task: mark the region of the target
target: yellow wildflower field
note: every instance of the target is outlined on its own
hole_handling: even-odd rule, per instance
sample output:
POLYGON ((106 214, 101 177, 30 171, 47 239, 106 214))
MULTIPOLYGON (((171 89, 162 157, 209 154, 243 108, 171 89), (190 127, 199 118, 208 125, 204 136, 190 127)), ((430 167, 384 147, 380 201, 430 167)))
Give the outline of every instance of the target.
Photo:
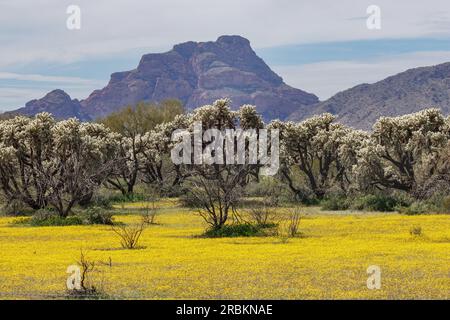
MULTIPOLYGON (((450 299, 450 217, 445 215, 406 216, 395 214, 326 214, 316 210, 302 219, 300 225, 302 236, 285 242, 276 237, 231 238, 210 239, 198 237, 206 227, 200 217, 182 208, 175 208, 158 215, 158 225, 151 226, 144 231, 140 244, 143 248, 132 250, 122 249, 116 235, 106 226, 27 227, 10 225, 15 218, 0 217, 0 299, 64 298, 68 266, 77 263, 82 248, 89 260, 96 261, 96 271, 91 279, 111 298, 124 299, 373 299, 450 299), (373 264, 381 268, 381 290, 367 289, 367 268, 373 264), (410 228, 420 225, 423 234, 419 236, 410 235, 410 228)), ((130 223, 140 218, 135 215, 115 216, 116 221, 130 223)), ((310 209, 304 208, 306 214, 310 209)))

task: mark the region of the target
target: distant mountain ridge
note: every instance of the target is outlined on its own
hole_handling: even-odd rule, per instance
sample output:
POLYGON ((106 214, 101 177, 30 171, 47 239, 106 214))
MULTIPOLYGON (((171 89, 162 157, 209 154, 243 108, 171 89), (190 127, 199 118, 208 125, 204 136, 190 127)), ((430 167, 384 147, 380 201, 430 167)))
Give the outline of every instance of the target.
POLYGON ((444 114, 450 114, 450 63, 445 63, 434 66, 424 67, 411 69, 372 84, 362 84, 336 94, 331 98, 308 109, 308 112, 295 112, 288 118, 297 122, 313 115, 328 112, 337 115, 338 121, 359 129, 370 130, 372 126, 380 116, 396 116, 416 112, 430 107, 440 108, 444 114))
POLYGON ((12 114, 22 114, 28 116, 32 116, 38 113, 43 112, 49 112, 53 114, 55 118, 62 119, 70 117, 76 117, 82 120, 86 120, 90 119, 88 115, 82 114, 82 110, 80 102, 76 99, 72 99, 67 93, 60 89, 56 89, 46 94, 43 98, 39 99, 32 100, 26 103, 25 107, 12 111, 6 112, 12 114))
POLYGON ((136 69, 129 71, 113 73, 107 86, 100 90, 94 90, 87 99, 81 101, 73 100, 61 90, 52 91, 41 99, 31 101, 15 112, 30 115, 43 111, 50 111, 58 118, 78 117, 82 120, 91 120, 105 116, 128 105, 133 105, 141 101, 150 101, 157 102, 170 98, 179 99, 189 110, 212 102, 217 99, 226 97, 232 99, 232 108, 236 108, 244 104, 254 104, 267 121, 276 118, 285 119, 295 111, 306 110, 310 105, 320 102, 315 95, 290 87, 258 57, 251 47, 248 40, 239 36, 221 36, 214 42, 188 42, 176 45, 167 53, 147 54, 142 57, 136 69))
POLYGON ((142 57, 136 69, 113 73, 109 82, 103 89, 93 91, 86 100, 73 99, 62 90, 53 90, 40 99, 29 101, 24 107, 7 113, 31 115, 44 111, 51 112, 58 119, 76 117, 84 121, 88 121, 103 117, 128 105, 134 105, 140 101, 157 102, 167 99, 179 99, 190 110, 210 103, 220 98, 230 98, 234 109, 244 104, 254 104, 267 122, 273 119, 300 121, 317 114, 328 112, 336 115, 338 121, 359 129, 370 130, 373 124, 381 116, 393 116, 406 114, 432 107, 440 108, 445 114, 450 114, 450 62, 438 65, 411 69, 372 84, 362 84, 338 93, 329 99, 322 102, 313 94, 288 86, 252 49, 248 40, 239 36, 221 36, 214 42, 188 42, 176 45, 167 53, 147 54, 142 57))

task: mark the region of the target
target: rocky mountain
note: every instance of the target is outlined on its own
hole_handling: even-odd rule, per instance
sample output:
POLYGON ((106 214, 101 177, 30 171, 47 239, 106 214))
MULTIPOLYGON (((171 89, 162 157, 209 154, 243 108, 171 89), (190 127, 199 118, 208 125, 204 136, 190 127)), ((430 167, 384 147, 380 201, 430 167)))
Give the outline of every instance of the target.
POLYGON ((22 108, 9 113, 31 115, 44 111, 52 112, 58 119, 73 117, 88 121, 103 117, 128 105, 133 105, 141 101, 159 101, 171 98, 179 99, 189 110, 212 102, 217 99, 227 97, 231 99, 233 109, 245 104, 254 104, 266 121, 278 118, 299 121, 316 114, 327 112, 337 115, 339 121, 356 128, 368 130, 380 116, 393 116, 415 112, 425 108, 438 107, 446 114, 450 114, 450 63, 434 66, 411 69, 373 84, 362 84, 339 93, 324 102, 319 102, 315 95, 290 87, 260 59, 252 49, 248 40, 239 36, 221 36, 214 42, 188 42, 176 45, 167 53, 147 54, 142 57, 136 69, 128 71, 113 73, 109 82, 103 89, 94 91, 87 99, 80 101, 70 98, 63 90, 55 90, 40 99, 30 101, 22 108))
POLYGON ((76 117, 82 120, 90 120, 90 116, 83 114, 80 102, 76 99, 72 99, 67 93, 60 89, 56 89, 46 94, 43 98, 39 99, 32 100, 26 103, 25 107, 10 112, 8 113, 15 114, 21 114, 31 116, 41 112, 49 112, 53 114, 55 118, 60 119, 65 119, 71 117, 76 117))
POLYGON ((296 111, 304 114, 310 105, 320 102, 315 95, 290 87, 283 82, 282 78, 272 71, 266 64, 252 49, 248 40, 239 36, 220 36, 216 42, 188 42, 174 46, 170 52, 144 55, 135 70, 113 73, 107 86, 100 90, 96 90, 86 99, 80 102, 73 100, 60 90, 53 91, 41 99, 28 102, 25 107, 16 111, 24 114, 31 115, 41 111, 49 111, 59 118, 76 116, 83 120, 94 119, 105 116, 128 105, 143 101, 159 101, 170 98, 179 99, 189 110, 212 102, 217 99, 226 97, 231 99, 233 109, 245 104, 254 104, 266 120, 277 118, 284 119, 296 111))
POLYGON ((302 120, 316 114, 327 112, 337 115, 339 121, 356 128, 369 130, 377 119, 381 116, 396 116, 416 112, 426 108, 434 107, 439 108, 446 114, 450 114, 450 62, 434 66, 411 69, 373 84, 362 84, 339 93, 327 100, 309 108, 308 112, 296 111, 290 116, 290 120, 302 120))

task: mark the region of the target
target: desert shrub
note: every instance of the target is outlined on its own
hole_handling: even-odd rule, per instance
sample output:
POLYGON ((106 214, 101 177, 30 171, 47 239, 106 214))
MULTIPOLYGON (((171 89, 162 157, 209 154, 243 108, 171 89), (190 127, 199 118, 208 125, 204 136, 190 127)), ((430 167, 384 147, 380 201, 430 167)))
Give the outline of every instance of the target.
POLYGON ((450 196, 447 196, 442 199, 442 208, 445 213, 449 213, 450 211, 450 196))
POLYGON ((157 224, 156 220, 156 216, 157 216, 159 210, 155 207, 155 202, 145 202, 144 206, 141 209, 142 213, 141 218, 143 223, 147 225, 152 225, 157 224))
POLYGON ((247 223, 242 223, 244 224, 239 224, 225 225, 220 228, 212 228, 207 230, 204 234, 205 237, 215 238, 228 237, 248 237, 261 236, 266 235, 265 229, 275 226, 274 224, 259 225, 255 225, 247 223))
POLYGON ((270 203, 275 206, 284 203, 290 203, 295 202, 295 198, 292 192, 287 188, 285 184, 276 179, 272 177, 261 177, 259 182, 253 182, 246 186, 245 191, 247 197, 258 197, 270 200, 270 203))
POLYGON ((248 211, 250 217, 255 224, 259 226, 263 226, 271 223, 275 216, 275 211, 273 207, 277 205, 277 202, 273 202, 273 199, 270 197, 264 197, 261 202, 250 207, 248 211))
POLYGON ((146 186, 146 196, 145 201, 140 208, 142 222, 147 225, 152 225, 157 224, 156 219, 159 209, 155 203, 160 199, 159 191, 153 186, 146 186))
POLYGON ((97 263, 86 256, 83 250, 81 250, 80 259, 76 262, 79 267, 79 279, 72 283, 73 288, 67 290, 68 298, 71 299, 107 299, 108 297, 104 292, 104 290, 98 285, 95 282, 92 275, 96 272, 97 263))
POLYGON ((403 199, 400 199, 393 196, 385 195, 365 195, 354 200, 351 206, 354 210, 377 211, 386 212, 395 211, 402 206, 407 205, 403 199))
POLYGON ((113 213, 104 209, 105 208, 99 207, 89 207, 80 214, 79 215, 82 219, 85 224, 89 224, 90 225, 94 224, 111 225, 114 223, 113 220, 113 213))
POLYGON ((13 224, 39 227, 50 226, 60 226, 83 225, 83 220, 77 216, 69 216, 66 218, 60 217, 55 211, 47 209, 41 209, 36 211, 35 211, 34 215, 30 218, 26 218, 17 220, 13 222, 13 224))
POLYGON ((413 236, 421 236, 422 234, 422 230, 421 226, 414 226, 410 228, 410 235, 413 236))
POLYGON ((199 201, 195 198, 190 196, 188 193, 184 192, 180 195, 179 200, 181 206, 184 207, 191 208, 195 208, 199 207, 199 201))
POLYGON ((138 224, 133 224, 127 225, 123 224, 117 225, 112 225, 111 230, 119 237, 122 248, 127 249, 134 249, 138 248, 139 240, 142 234, 146 227, 145 223, 142 222, 138 224))
POLYGON ((49 227, 54 226, 58 227, 69 226, 75 226, 82 225, 84 220, 77 216, 68 216, 67 218, 63 218, 58 215, 53 215, 46 218, 39 217, 33 216, 31 219, 23 220, 23 222, 30 225, 34 227, 49 227))
POLYGON ((146 197, 144 194, 136 193, 132 193, 134 194, 129 194, 125 195, 121 194, 116 194, 112 196, 109 198, 110 202, 115 203, 137 202, 138 202, 147 200, 146 199, 146 197))
POLYGON ((1 210, 2 213, 8 216, 24 216, 31 215, 35 212, 24 203, 18 200, 13 200, 8 202, 9 201, 3 202, 5 203, 1 210))
POLYGON ((281 223, 277 225, 276 236, 279 238, 282 243, 288 243, 291 238, 288 228, 288 225, 285 223, 281 223))
POLYGON ((46 220, 53 217, 58 214, 53 210, 51 209, 40 209, 35 211, 32 218, 37 221, 42 220, 46 220))
POLYGON ((306 197, 296 201, 302 204, 302 205, 309 206, 316 206, 320 204, 321 200, 318 198, 314 196, 308 196, 310 197, 306 197))
POLYGON ((427 207, 423 209, 428 212, 431 213, 441 213, 443 214, 450 213, 450 196, 436 193, 435 195, 434 195, 430 198, 421 202, 423 207, 427 207))
POLYGON ((34 215, 30 218, 21 219, 14 222, 14 224, 28 225, 33 226, 61 226, 84 225, 100 224, 109 225, 113 224, 112 213, 108 212, 102 208, 96 207, 92 207, 75 214, 77 215, 72 215, 65 218, 59 216, 55 211, 47 209, 42 209, 35 211, 34 215))
POLYGON ((272 221, 275 214, 275 213, 274 209, 266 206, 257 206, 249 209, 249 214, 254 223, 259 226, 263 226, 268 224, 272 221))
POLYGON ((322 210, 330 210, 332 211, 345 210, 349 209, 351 205, 351 201, 346 197, 345 196, 341 196, 335 195, 337 196, 332 196, 328 197, 324 200, 321 202, 321 206, 322 210))
POLYGON ((81 206, 85 208, 94 207, 100 207, 104 209, 113 209, 113 203, 110 197, 98 194, 96 195, 94 195, 90 201, 86 204, 81 206))
POLYGON ((302 216, 300 208, 295 208, 290 210, 287 215, 287 219, 286 219, 278 224, 277 235, 283 243, 287 243, 290 239, 299 235, 299 227, 302 216))
POLYGON ((299 208, 296 208, 291 211, 290 212, 288 218, 288 230, 291 237, 295 237, 298 234, 299 226, 301 218, 301 212, 299 208))
POLYGON ((418 202, 420 201, 416 202, 415 202, 408 206, 399 207, 398 209, 399 213, 407 215, 415 215, 431 213, 435 213, 439 211, 437 207, 429 203, 423 202, 418 202))

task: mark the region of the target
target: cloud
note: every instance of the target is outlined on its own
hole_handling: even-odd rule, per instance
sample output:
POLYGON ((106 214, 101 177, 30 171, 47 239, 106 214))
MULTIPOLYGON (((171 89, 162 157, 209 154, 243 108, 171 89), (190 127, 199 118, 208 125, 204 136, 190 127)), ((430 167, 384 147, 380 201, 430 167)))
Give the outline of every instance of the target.
POLYGON ((56 88, 63 89, 74 98, 82 98, 86 97, 95 89, 104 85, 104 81, 74 77, 49 76, 38 74, 22 74, 7 72, 0 72, 0 112, 17 108, 23 106, 27 101, 41 97, 50 91, 56 88))
MULTIPOLYGON (((22 105, 30 99, 40 97, 48 91, 55 88, 65 89, 73 97, 84 98, 94 89, 103 87, 109 74, 101 76, 91 70, 100 70, 100 64, 110 58, 107 70, 118 71, 116 56, 130 57, 132 52, 160 52, 168 50, 175 44, 186 41, 211 41, 224 34, 238 34, 249 38, 254 48, 259 49, 288 45, 364 40, 412 38, 449 38, 450 7, 447 0, 429 0, 425 2, 415 2, 408 0, 377 0, 376 4, 381 7, 382 29, 378 31, 367 30, 365 20, 367 7, 374 3, 370 0, 323 0, 319 1, 265 0, 230 0, 226 1, 210 0, 154 0, 150 1, 134 0, 79 0, 75 2, 81 9, 81 30, 71 31, 66 29, 67 7, 75 3, 71 0, 0 0, 0 84, 0 108, 22 105), (71 77, 57 67, 76 65, 84 67, 70 73, 71 77), (102 77, 104 81, 94 80, 89 77, 102 77)), ((440 62, 447 58, 447 52, 441 53, 428 53, 421 59, 419 54, 407 55, 368 60, 333 61, 339 57, 326 57, 331 61, 292 66, 279 66, 275 68, 290 84, 317 94, 323 99, 339 91, 363 82, 372 82, 412 67, 440 62)))
POLYGON ((330 61, 307 64, 298 66, 273 66, 272 68, 283 77, 286 82, 293 86, 313 93, 319 96, 320 100, 326 100, 336 93, 363 83, 373 83, 409 69, 424 66, 436 65, 441 63, 450 62, 450 51, 436 51, 432 52, 417 52, 390 56, 369 60, 339 61, 330 61))
POLYGON ((372 2, 364 0, 333 0, 311 1, 273 0, 234 0, 222 1, 200 0, 154 0, 150 1, 132 0, 99 0, 95 1, 81 0, 76 1, 81 9, 81 31, 70 31, 66 29, 66 7, 74 2, 70 0, 2 0, 0 4, 0 39, 2 46, 0 53, 0 67, 43 61, 67 63, 137 48, 146 48, 150 50, 166 50, 176 43, 189 40, 205 41, 212 40, 223 34, 240 34, 250 39, 255 48, 269 47, 290 44, 367 39, 413 37, 442 35, 450 12, 447 0, 432 0, 414 3, 408 0, 378 0, 382 15, 382 31, 367 30, 364 19, 353 19, 366 16, 366 9, 372 2))
POLYGON ((28 101, 42 96, 46 94, 46 89, 32 88, 8 87, 0 87, 0 112, 2 112, 15 109, 19 107, 23 106, 23 101, 28 101))
POLYGON ((0 80, 8 80, 29 81, 36 82, 59 83, 63 83, 94 86, 97 85, 102 85, 104 81, 99 81, 90 79, 86 79, 77 77, 70 77, 52 76, 37 74, 23 74, 7 72, 0 72, 0 80))

